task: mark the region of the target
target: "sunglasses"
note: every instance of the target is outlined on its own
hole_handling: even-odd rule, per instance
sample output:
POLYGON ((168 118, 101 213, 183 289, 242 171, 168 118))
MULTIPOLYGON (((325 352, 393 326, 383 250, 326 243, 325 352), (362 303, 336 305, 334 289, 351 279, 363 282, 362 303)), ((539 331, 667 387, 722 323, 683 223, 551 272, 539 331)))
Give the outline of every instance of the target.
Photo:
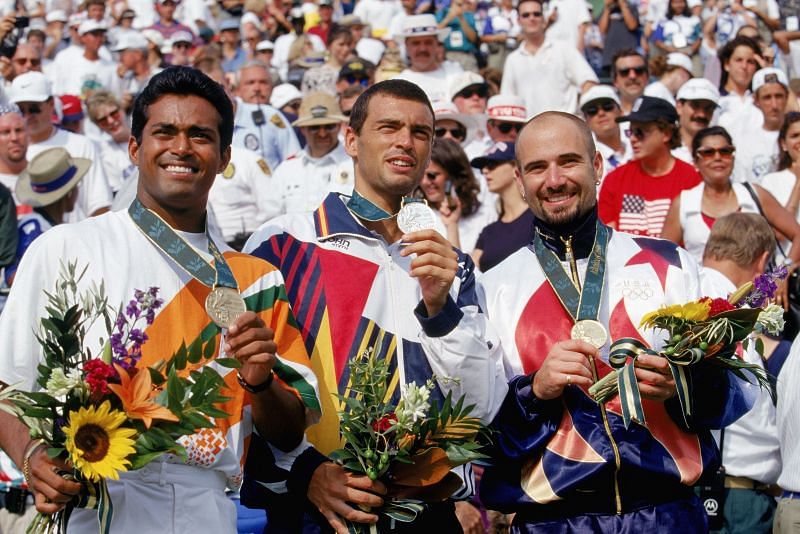
POLYGON ((525 19, 528 18, 538 18, 543 17, 543 13, 544 12, 541 11, 537 12, 531 12, 519 13, 519 18, 525 19))
POLYGON ((494 123, 494 125, 501 133, 506 134, 510 133, 513 130, 518 133, 519 133, 523 125, 520 123, 500 122, 498 123, 494 123))
POLYGON ((607 113, 612 111, 616 108, 616 104, 612 101, 606 101, 601 104, 591 104, 587 106, 583 109, 584 114, 589 117, 595 116, 601 109, 607 113))
POLYGON ((429 180, 436 180, 438 176, 438 174, 433 172, 426 172, 423 177, 429 180))
POLYGON ((13 60, 15 64, 22 66, 29 64, 33 67, 37 67, 41 65, 41 60, 37 58, 17 58, 13 60))
POLYGON ((455 128, 451 129, 440 127, 435 129, 435 134, 436 138, 441 138, 445 136, 448 132, 453 138, 463 141, 466 137, 466 131, 461 128, 455 128))
POLYGON ((488 89, 481 87, 476 88, 467 88, 459 92, 457 96, 467 99, 477 96, 481 98, 488 98, 488 89))
POLYGON ((347 83, 352 85, 355 84, 359 84, 365 87, 369 84, 369 78, 365 76, 358 76, 348 75, 343 78, 347 81, 347 83))
POLYGON ((638 67, 621 68, 617 71, 620 76, 627 77, 633 71, 638 77, 647 73, 647 66, 640 66, 638 67))
POLYGON ((350 117, 352 112, 352 109, 348 109, 346 110, 342 110, 342 112, 343 116, 350 117))
POLYGON ((316 125, 307 127, 310 133, 316 133, 323 129, 327 132, 332 132, 340 125, 336 124, 327 124, 325 125, 316 125))
POLYGON ((735 148, 732 146, 725 146, 720 148, 706 147, 700 148, 696 150, 695 154, 701 158, 705 160, 713 158, 717 154, 723 159, 730 159, 734 156, 735 148))
POLYGON ((110 121, 114 117, 122 110, 118 107, 117 107, 111 111, 107 114, 103 116, 95 118, 95 122, 98 124, 104 124, 110 121))
POLYGON ((41 114, 42 110, 41 106, 37 105, 32 105, 28 106, 24 105, 18 105, 20 112, 24 115, 36 115, 41 114))
POLYGON ((189 49, 191 45, 190 44, 190 43, 183 42, 173 43, 173 48, 185 49, 189 49))

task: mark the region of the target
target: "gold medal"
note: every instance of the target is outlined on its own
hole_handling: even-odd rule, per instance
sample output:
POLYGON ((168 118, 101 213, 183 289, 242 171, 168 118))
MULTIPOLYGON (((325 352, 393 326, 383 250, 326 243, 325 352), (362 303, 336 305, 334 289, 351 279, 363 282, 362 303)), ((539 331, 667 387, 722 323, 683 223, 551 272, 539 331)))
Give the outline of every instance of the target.
POLYGON ((584 341, 599 349, 605 345, 608 340, 608 335, 604 326, 599 322, 595 320, 580 320, 571 328, 571 339, 584 341))
POLYGON ((431 229, 435 228, 435 214, 431 208, 424 202, 410 202, 404 204, 397 216, 397 223, 400 230, 406 234, 427 229, 431 229))
POLYGON ((216 324, 222 328, 227 328, 240 316, 246 311, 246 306, 244 300, 239 293, 237 289, 223 286, 215 286, 207 297, 205 303, 205 308, 209 316, 216 324))

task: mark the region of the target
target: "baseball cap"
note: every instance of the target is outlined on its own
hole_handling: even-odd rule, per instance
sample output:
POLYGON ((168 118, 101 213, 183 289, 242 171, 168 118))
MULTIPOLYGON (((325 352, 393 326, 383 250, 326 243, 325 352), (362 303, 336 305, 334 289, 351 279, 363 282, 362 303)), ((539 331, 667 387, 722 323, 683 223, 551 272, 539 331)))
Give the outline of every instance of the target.
POLYGON ((123 10, 119 17, 120 20, 128 18, 135 18, 136 16, 136 12, 132 9, 127 9, 123 10))
POLYGON ((361 77, 369 77, 370 72, 374 71, 375 67, 371 62, 360 59, 359 59, 346 62, 339 72, 338 78, 341 79, 348 76, 361 77))
POLYGON ((712 82, 704 78, 693 78, 684 83, 678 91, 676 98, 678 101, 683 100, 706 100, 718 104, 720 97, 719 91, 712 82))
POLYGON ((150 43, 151 43, 160 49, 165 45, 165 41, 163 35, 158 31, 154 29, 145 29, 141 31, 141 35, 150 43))
POLYGON ((752 92, 755 93, 764 85, 768 83, 779 83, 788 89, 789 83, 785 73, 782 70, 771 67, 761 69, 755 73, 752 82, 752 92))
POLYGON ((488 89, 488 85, 482 76, 472 71, 466 71, 459 74, 452 79, 449 89, 451 101, 459 93, 468 87, 475 85, 479 85, 488 89))
POLYGON ((50 84, 41 72, 34 71, 30 71, 14 78, 10 90, 10 99, 12 103, 27 102, 43 102, 47 100, 52 96, 50 84))
POLYGON ((666 120, 667 122, 674 123, 678 121, 678 115, 674 106, 664 99, 648 96, 641 96, 633 105, 632 112, 628 115, 616 118, 616 122, 654 122, 658 120, 666 120))
POLYGON ((78 26, 87 19, 87 15, 85 11, 81 12, 70 14, 67 20, 67 25, 70 27, 78 26))
POLYGON ((192 43, 193 39, 192 35, 186 31, 177 31, 172 35, 170 41, 169 39, 169 44, 172 45, 183 42, 186 43, 192 43))
POLYGON ((691 76, 693 67, 691 58, 687 55, 682 53, 676 52, 672 52, 667 55, 667 65, 680 67, 687 71, 691 76))
POLYGON ((332 0, 318 0, 317 4, 319 8, 320 7, 331 7, 334 5, 333 4, 332 0))
POLYGON ((343 115, 336 99, 333 95, 325 92, 315 92, 308 95, 303 99, 298 114, 298 119, 292 123, 292 126, 311 126, 343 123, 348 121, 348 118, 343 115))
POLYGON ((297 87, 289 83, 283 83, 274 87, 270 97, 270 105, 279 110, 292 101, 302 99, 303 95, 297 87))
POLYGON ((498 142, 491 146, 484 156, 477 157, 471 160, 470 165, 475 168, 481 169, 494 162, 507 162, 515 160, 515 147, 514 143, 504 142, 498 142))
POLYGON ((98 31, 107 31, 108 29, 107 25, 103 21, 99 21, 92 19, 88 19, 81 22, 78 30, 79 35, 84 35, 91 32, 98 31))
POLYGON ((62 122, 75 122, 84 118, 84 113, 80 99, 74 95, 61 95, 59 98, 61 102, 61 110, 62 122))
POLYGON ((613 100, 618 106, 622 106, 614 88, 608 85, 596 85, 593 86, 581 95, 579 103, 579 108, 582 109, 591 102, 598 100, 613 100))
POLYGON ((272 50, 274 50, 274 44, 272 41, 268 40, 262 40, 256 45, 255 50, 258 52, 272 50))
POLYGON ((523 123, 527 122, 527 112, 524 100, 520 96, 505 94, 492 96, 488 101, 487 106, 487 119, 508 122, 519 122, 523 123))
POLYGON ((133 50, 148 49, 148 40, 143 35, 136 31, 126 31, 118 34, 117 41, 111 51, 120 52, 126 50, 133 50))
POLYGON ((339 21, 339 25, 347 27, 360 26, 365 26, 362 20, 359 16, 350 14, 351 15, 346 15, 342 17, 339 21))
POLYGON ((234 31, 232 30, 239 31, 240 29, 240 24, 238 20, 233 18, 229 18, 222 21, 219 26, 219 31, 234 31))
POLYGON ((56 22, 62 22, 66 23, 68 21, 68 17, 64 10, 57 9, 50 12, 46 15, 45 19, 47 23, 56 22))

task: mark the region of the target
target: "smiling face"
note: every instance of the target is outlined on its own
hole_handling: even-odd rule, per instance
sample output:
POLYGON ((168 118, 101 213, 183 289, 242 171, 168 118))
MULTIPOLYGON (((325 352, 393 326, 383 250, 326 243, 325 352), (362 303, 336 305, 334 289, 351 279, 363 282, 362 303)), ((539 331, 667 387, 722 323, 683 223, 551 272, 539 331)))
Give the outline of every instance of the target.
POLYGON ((781 150, 788 152, 790 158, 792 162, 798 161, 800 158, 800 121, 796 121, 789 125, 786 131, 785 139, 780 141, 780 146, 781 150))
POLYGON ((433 206, 437 206, 445 199, 445 191, 449 175, 445 169, 435 162, 431 162, 426 170, 420 183, 420 187, 426 198, 433 206))
POLYGON ((711 135, 703 138, 694 156, 695 165, 706 183, 712 185, 722 185, 728 182, 734 166, 734 161, 733 153, 727 154, 733 147, 723 135, 711 135))
POLYGON ((138 197, 144 205, 170 220, 170 214, 204 210, 209 191, 217 174, 223 171, 230 159, 230 147, 221 155, 219 133, 221 117, 214 107, 206 100, 198 96, 167 94, 155 101, 147 110, 148 117, 143 129, 140 143, 133 138, 129 141, 129 154, 132 162, 139 167, 138 197))
POLYGON ((556 114, 549 114, 531 122, 522 131, 516 146, 518 166, 516 173, 517 182, 535 216, 549 224, 557 226, 568 224, 590 211, 596 203, 596 181, 603 168, 602 155, 598 152, 590 153, 591 133, 583 130, 575 120, 556 114))
POLYGON ((422 103, 382 94, 376 94, 369 101, 366 117, 359 133, 348 127, 345 136, 345 147, 348 154, 354 158, 356 175, 355 185, 360 194, 376 202, 381 202, 384 208, 394 209, 398 206, 401 197, 410 193, 419 182, 429 162, 434 134, 434 119, 430 108, 422 103))
POLYGON ((716 106, 711 100, 678 100, 676 104, 676 110, 678 113, 681 127, 693 136, 700 130, 709 126, 716 106))

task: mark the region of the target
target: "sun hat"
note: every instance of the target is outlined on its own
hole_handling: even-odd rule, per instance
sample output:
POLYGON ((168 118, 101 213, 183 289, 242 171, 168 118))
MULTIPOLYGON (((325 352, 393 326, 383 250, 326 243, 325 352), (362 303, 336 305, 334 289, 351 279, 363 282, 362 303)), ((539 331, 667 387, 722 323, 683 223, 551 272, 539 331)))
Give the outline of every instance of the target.
POLYGON ((64 147, 54 147, 41 152, 31 160, 27 167, 19 176, 15 189, 16 195, 20 203, 36 207, 43 207, 54 203, 70 192, 78 183, 90 168, 92 161, 85 158, 72 158, 64 147))

